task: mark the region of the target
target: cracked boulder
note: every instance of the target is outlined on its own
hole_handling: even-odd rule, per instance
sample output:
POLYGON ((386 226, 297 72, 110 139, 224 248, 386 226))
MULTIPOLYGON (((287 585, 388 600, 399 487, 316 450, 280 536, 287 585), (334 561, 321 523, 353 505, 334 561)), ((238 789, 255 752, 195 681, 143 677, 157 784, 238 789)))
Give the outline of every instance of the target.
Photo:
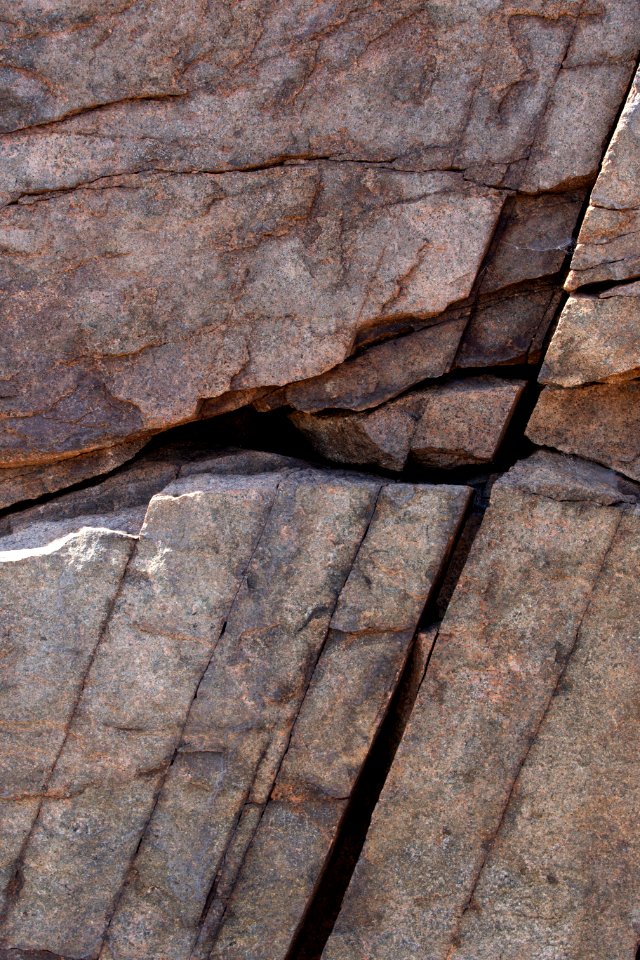
MULTIPOLYGON (((0 580, 4 630, 2 668, 3 789, 2 846, 3 911, 0 944, 7 956, 170 958, 200 956, 285 957, 329 854, 350 796, 405 665, 420 615, 447 557, 470 497, 466 487, 398 484, 310 469, 283 458, 241 454, 196 460, 151 499, 139 535, 108 528, 89 509, 115 512, 143 494, 140 484, 98 485, 89 499, 68 494, 68 513, 76 511, 75 528, 42 545, 44 516, 32 514, 0 543, 0 580)), ((156 468, 146 479, 149 485, 162 483, 156 468)))
POLYGON ((635 827, 640 811, 637 698, 640 694, 640 665, 635 634, 638 617, 637 565, 640 546, 639 490, 605 469, 557 455, 541 453, 519 464, 494 486, 490 505, 440 629, 416 704, 387 780, 338 920, 322 956, 326 960, 391 960, 419 957, 440 960, 539 957, 597 960, 632 957, 637 945, 640 848, 635 827))

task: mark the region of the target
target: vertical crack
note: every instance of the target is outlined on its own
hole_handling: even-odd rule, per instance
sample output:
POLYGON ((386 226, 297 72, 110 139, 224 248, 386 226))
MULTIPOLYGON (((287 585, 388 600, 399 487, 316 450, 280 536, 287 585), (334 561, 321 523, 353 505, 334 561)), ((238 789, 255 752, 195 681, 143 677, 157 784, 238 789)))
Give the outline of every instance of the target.
POLYGON ((12 874, 8 884, 6 902, 0 914, 0 929, 4 924, 9 912, 19 893, 22 885, 22 873, 25 855, 39 821, 43 806, 53 777, 68 740, 85 692, 86 685, 98 652, 105 637, 114 611, 122 593, 127 574, 137 552, 139 540, 135 538, 130 552, 125 564, 119 581, 100 628, 97 640, 79 684, 76 695, 62 741, 43 785, 35 815, 12 868, 12 874))
POLYGON ((342 819, 333 846, 285 960, 319 960, 337 919, 352 876, 364 845, 373 815, 410 717, 437 641, 439 623, 463 566, 456 561, 462 548, 467 555, 480 525, 478 518, 484 511, 482 495, 478 494, 477 503, 471 502, 457 529, 448 552, 444 558, 440 573, 432 587, 395 691, 355 785, 342 819))
MULTIPOLYGON (((328 619, 326 632, 314 661, 309 670, 303 693, 295 715, 290 726, 288 737, 272 779, 272 784, 268 799, 262 806, 259 817, 245 847, 244 854, 240 863, 226 903, 213 931, 207 931, 207 935, 213 937, 213 942, 222 928, 228 911, 228 905, 245 862, 246 856, 260 827, 265 811, 270 800, 281 768, 287 755, 297 720, 302 710, 318 664, 331 633, 331 623, 346 583, 351 573, 375 516, 378 503, 384 484, 380 483, 377 489, 364 530, 342 582, 336 592, 335 602, 328 619)), ((218 876, 217 873, 212 886, 207 897, 207 902, 212 903, 218 876)), ((207 907, 203 912, 202 925, 206 924, 207 914, 207 907)), ((230 839, 227 848, 233 844, 235 832, 230 839)), ((198 946, 197 940, 194 949, 198 946)))

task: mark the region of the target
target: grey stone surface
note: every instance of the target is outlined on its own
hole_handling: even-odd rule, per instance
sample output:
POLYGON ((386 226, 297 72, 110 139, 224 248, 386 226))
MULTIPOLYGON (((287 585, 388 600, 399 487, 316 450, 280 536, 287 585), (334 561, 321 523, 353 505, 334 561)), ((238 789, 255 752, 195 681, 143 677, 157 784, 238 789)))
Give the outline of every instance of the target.
POLYGON ((635 707, 638 670, 630 646, 635 620, 631 570, 637 543, 637 518, 630 507, 605 506, 577 494, 574 468, 570 465, 568 490, 559 481, 564 468, 556 466, 553 492, 548 481, 541 496, 539 467, 519 464, 515 481, 509 477, 494 486, 490 505, 442 625, 411 719, 386 783, 340 915, 323 954, 324 960, 419 958, 423 960, 541 957, 550 958, 630 957, 637 941, 634 916, 638 860, 632 835, 638 811, 635 707), (623 875, 633 873, 623 891, 623 875))

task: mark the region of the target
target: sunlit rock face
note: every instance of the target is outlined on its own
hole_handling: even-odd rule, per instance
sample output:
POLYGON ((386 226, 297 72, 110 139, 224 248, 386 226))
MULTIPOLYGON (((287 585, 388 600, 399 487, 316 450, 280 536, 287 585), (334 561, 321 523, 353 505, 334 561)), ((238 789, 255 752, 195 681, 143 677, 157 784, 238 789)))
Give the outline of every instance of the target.
MULTIPOLYGON (((365 402, 380 402, 420 381, 460 368, 537 363, 558 301, 559 275, 632 72, 640 30, 632 4, 609 2, 593 10, 573 0, 554 3, 297 3, 170 2, 51 4, 25 1, 12 5, 2 23, 3 113, 0 232, 3 254, 3 362, 0 407, 0 498, 5 505, 80 481, 125 461, 154 432, 257 399, 264 391, 326 374, 364 346, 446 320, 453 322, 415 348, 423 355, 406 370, 400 354, 386 382, 366 394, 365 402), (38 479, 41 464, 51 464, 48 484, 38 479)), ((615 150, 634 137, 632 107, 615 150)))
POLYGON ((633 960, 640 940, 638 561, 640 557, 640 317, 638 15, 636 0, 507 0, 355 2, 232 0, 0 0, 0 960, 633 960))

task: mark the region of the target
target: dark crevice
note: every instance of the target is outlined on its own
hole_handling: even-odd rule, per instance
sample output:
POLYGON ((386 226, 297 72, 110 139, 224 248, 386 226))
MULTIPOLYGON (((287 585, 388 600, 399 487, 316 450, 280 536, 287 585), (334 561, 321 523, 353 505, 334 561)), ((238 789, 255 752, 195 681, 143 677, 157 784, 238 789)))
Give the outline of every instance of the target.
MULTIPOLYGON (((287 738, 271 778, 271 785, 268 798, 261 806, 259 816, 245 850, 245 858, 250 849, 254 838, 257 834, 269 802, 273 800, 273 792, 292 740, 298 719, 302 711, 317 668, 332 633, 331 622, 348 579, 357 562, 358 557, 377 512, 378 503, 383 487, 382 483, 378 488, 371 504, 367 519, 359 541, 353 553, 352 558, 345 571, 342 582, 336 591, 332 608, 328 613, 327 624, 323 640, 315 654, 313 661, 308 667, 304 688, 296 709, 296 713, 290 725, 287 738)), ((201 918, 201 927, 205 921, 215 898, 217 875, 208 894, 201 918)), ((221 931, 228 908, 228 903, 224 908, 217 925, 217 932, 221 931)), ((244 861, 244 856, 236 873, 236 883, 241 871, 244 861)), ((232 835, 226 849, 228 851, 233 840, 232 835)))
POLYGON ((585 296, 599 296, 603 293, 631 284, 640 280, 640 275, 636 274, 620 279, 609 279, 601 281, 596 281, 582 285, 572 291, 572 295, 576 297, 585 296))
POLYGON ((333 929, 351 878, 365 841, 373 814, 412 709, 424 670, 424 665, 418 645, 414 642, 386 716, 379 730, 349 801, 332 850, 296 935, 285 960, 320 960, 325 945, 333 929))
MULTIPOLYGON (((375 741, 346 811, 336 843, 286 960, 319 960, 339 914, 344 897, 366 839, 372 817, 412 710, 419 688, 415 681, 415 658, 417 649, 414 645, 388 714, 375 741)), ((525 436, 526 426, 542 389, 538 377, 544 357, 567 299, 567 294, 563 293, 545 337, 538 363, 524 369, 510 368, 511 378, 524 378, 527 382, 507 429, 494 464, 476 473, 458 470, 445 472, 449 481, 463 479, 474 487, 474 496, 441 578, 423 612, 421 627, 436 626, 443 618, 482 522, 492 485, 496 478, 516 462, 537 449, 525 436)), ((571 246, 567 249, 563 266, 558 279, 561 287, 569 271, 572 252, 588 207, 587 195, 576 223, 571 246)), ((490 246, 494 248, 500 233, 499 227, 490 246)), ((606 141, 608 145, 615 128, 617 117, 606 141)), ((467 376, 478 376, 478 370, 470 370, 467 376)), ((403 479, 412 473, 410 468, 401 475, 403 479)), ((496 372, 483 368, 482 373, 496 372)), ((504 368, 500 368, 499 375, 504 376, 504 368)), ((640 947, 635 959, 640 960, 640 947)), ((428 479, 435 478, 432 470, 428 479)), ((424 672, 428 669, 428 658, 424 672)))
POLYGON ((373 814, 409 720, 436 643, 438 627, 462 569, 461 556, 466 556, 479 529, 486 502, 483 492, 477 491, 459 527, 439 576, 432 587, 403 670, 385 717, 379 729, 350 798, 332 849, 285 960, 319 960, 337 919, 352 876, 364 845, 373 814))

